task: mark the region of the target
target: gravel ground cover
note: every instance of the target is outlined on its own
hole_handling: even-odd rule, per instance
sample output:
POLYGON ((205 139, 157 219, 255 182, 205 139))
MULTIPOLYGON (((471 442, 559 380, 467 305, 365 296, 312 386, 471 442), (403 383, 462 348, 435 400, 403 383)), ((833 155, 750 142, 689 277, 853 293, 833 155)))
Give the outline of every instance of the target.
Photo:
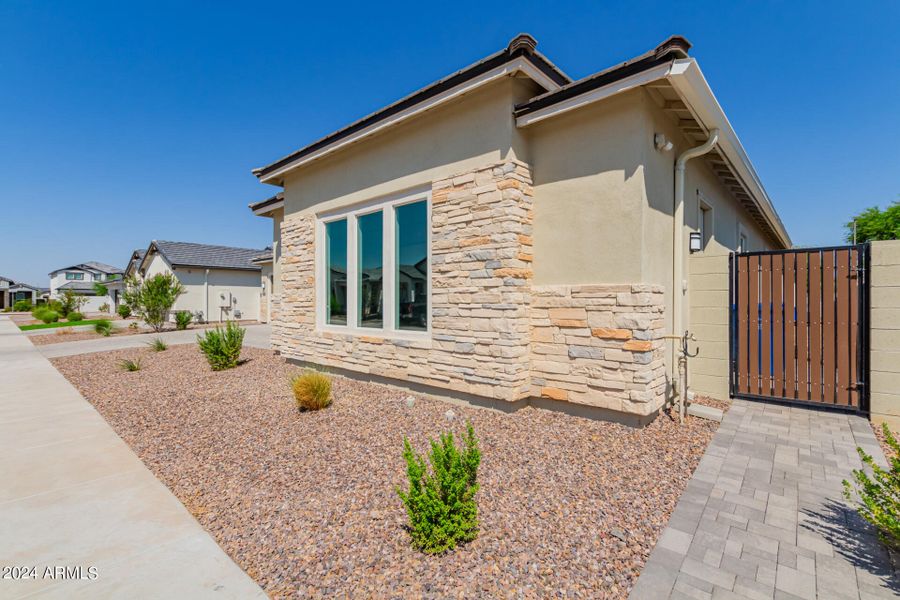
POLYGON ((411 598, 493 598, 498 597, 625 598, 714 432, 715 424, 690 417, 682 427, 664 415, 643 430, 529 408, 510 414, 459 406, 418 395, 410 408, 406 390, 335 377, 333 406, 318 412, 298 413, 289 392, 288 378, 298 370, 270 352, 246 347, 238 369, 213 373, 195 345, 181 345, 159 353, 135 349, 60 358, 53 361, 162 481, 166 483, 233 559, 274 597, 411 598), (483 453, 478 497, 482 531, 477 540, 441 557, 426 556, 410 548, 405 530, 406 515, 394 487, 407 485, 401 445, 405 434, 421 452, 445 428, 461 432, 467 419, 473 424, 483 453), (119 359, 142 357, 142 370, 126 373, 115 366, 119 359))
MULTIPOLYGON (((72 331, 64 328, 49 334, 32 335, 28 337, 32 344, 36 346, 93 339, 99 339, 105 337, 92 331, 72 331)), ((128 335, 145 334, 147 331, 133 330, 129 328, 112 328, 110 335, 118 337, 128 335)))

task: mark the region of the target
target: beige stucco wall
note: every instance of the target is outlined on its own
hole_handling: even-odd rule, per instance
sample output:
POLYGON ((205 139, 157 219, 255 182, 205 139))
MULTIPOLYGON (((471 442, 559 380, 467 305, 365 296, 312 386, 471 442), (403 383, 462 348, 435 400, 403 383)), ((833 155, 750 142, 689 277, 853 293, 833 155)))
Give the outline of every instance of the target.
POLYGON ((145 278, 161 273, 174 273, 185 288, 185 293, 179 297, 173 308, 173 312, 187 310, 193 313, 202 312, 206 321, 221 321, 234 319, 234 309, 241 311, 241 320, 259 319, 260 285, 260 271, 249 271, 222 269, 209 269, 208 280, 205 269, 199 268, 178 267, 173 270, 161 255, 155 254, 151 258, 147 268, 145 278), (232 299, 232 310, 224 310, 219 307, 219 292, 230 292, 232 299), (208 297, 208 315, 207 312, 207 293, 208 297))
POLYGON ((432 182, 508 159, 514 159, 527 154, 522 147, 521 132, 516 130, 511 106, 534 95, 538 90, 531 80, 508 77, 487 85, 343 150, 294 171, 284 180, 285 215, 311 210, 317 212, 332 210, 420 186, 430 186, 432 182))
POLYGON ((870 375, 871 379, 870 400, 871 419, 876 423, 887 422, 894 431, 900 432, 900 241, 872 242, 871 249, 870 315, 870 375))

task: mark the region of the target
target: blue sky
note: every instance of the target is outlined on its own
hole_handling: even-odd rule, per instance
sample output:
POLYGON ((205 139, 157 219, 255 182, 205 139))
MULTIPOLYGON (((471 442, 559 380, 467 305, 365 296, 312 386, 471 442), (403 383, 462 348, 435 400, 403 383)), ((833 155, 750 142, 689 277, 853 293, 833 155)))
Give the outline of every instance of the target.
POLYGON ((900 46, 895 41, 900 12, 899 2, 707 2, 525 2, 374 3, 154 2, 68 2, 5 0, 0 6, 0 275, 46 286, 50 269, 93 259, 123 266, 131 250, 155 238, 263 248, 270 242, 270 221, 252 216, 245 206, 276 191, 258 183, 249 171, 504 46, 519 30, 532 33, 545 53, 572 77, 581 77, 648 50, 670 34, 684 34, 797 244, 809 245, 840 243, 842 223, 863 207, 895 201, 900 193, 900 46))

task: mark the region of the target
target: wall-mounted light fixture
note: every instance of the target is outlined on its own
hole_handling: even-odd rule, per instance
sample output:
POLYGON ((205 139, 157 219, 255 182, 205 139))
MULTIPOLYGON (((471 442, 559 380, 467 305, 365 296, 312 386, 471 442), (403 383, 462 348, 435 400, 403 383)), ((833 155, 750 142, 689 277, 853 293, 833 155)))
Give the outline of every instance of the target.
POLYGON ((673 147, 672 142, 668 140, 664 134, 660 133, 654 133, 654 145, 656 149, 661 152, 666 152, 670 151, 673 147))
POLYGON ((700 232, 690 232, 689 237, 689 249, 691 253, 697 252, 702 250, 702 240, 700 232))

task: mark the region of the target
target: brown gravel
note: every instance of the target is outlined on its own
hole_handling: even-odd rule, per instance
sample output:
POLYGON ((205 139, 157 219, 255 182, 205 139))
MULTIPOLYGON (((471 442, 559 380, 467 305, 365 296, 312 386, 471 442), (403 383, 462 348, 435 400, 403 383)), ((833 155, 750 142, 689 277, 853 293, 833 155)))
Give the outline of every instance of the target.
POLYGON ((695 403, 719 409, 726 413, 731 405, 731 400, 723 400, 701 395, 695 395, 693 401, 695 403))
POLYGON ((233 559, 274 597, 434 598, 518 597, 625 598, 714 431, 716 424, 691 418, 681 427, 664 415, 642 430, 530 408, 511 414, 457 406, 417 395, 413 408, 406 406, 407 391, 335 377, 333 406, 320 412, 300 413, 293 406, 286 381, 296 369, 268 351, 246 348, 242 365, 231 371, 212 373, 195 345, 180 345, 160 353, 136 349, 61 358, 52 362, 79 388, 158 477, 166 483, 233 559), (429 438, 450 427, 459 431, 469 419, 480 439, 483 458, 479 475, 481 532, 477 540, 442 557, 427 557, 410 548, 404 528, 406 514, 393 488, 406 484, 401 442, 405 434, 423 451, 429 438), (120 359, 141 356, 143 369, 126 373, 115 366, 120 359), (456 417, 451 423, 444 415, 451 407, 456 417))
MULTIPOLYGON (((105 337, 93 331, 73 331, 66 328, 61 328, 52 334, 29 335, 28 337, 34 346, 94 339, 99 339, 105 337)), ((143 334, 147 331, 133 330, 129 328, 114 328, 110 335, 118 337, 128 335, 143 334)))
MULTIPOLYGON (((882 426, 871 423, 873 431, 886 458, 890 460, 896 452, 888 445, 884 431, 882 426)), ((897 439, 899 434, 892 430, 892 435, 897 439)))

